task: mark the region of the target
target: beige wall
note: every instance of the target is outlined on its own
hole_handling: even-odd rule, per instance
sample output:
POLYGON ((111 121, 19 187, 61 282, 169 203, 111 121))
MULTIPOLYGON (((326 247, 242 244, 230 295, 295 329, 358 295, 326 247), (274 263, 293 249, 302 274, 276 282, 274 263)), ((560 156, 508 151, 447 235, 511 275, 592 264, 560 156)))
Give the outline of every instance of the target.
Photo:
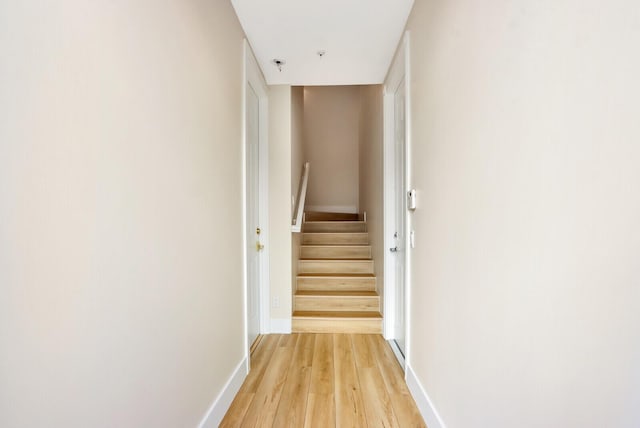
POLYGON ((413 282, 410 362, 448 427, 637 427, 640 420, 640 334, 640 229, 637 222, 640 217, 640 122, 637 115, 640 86, 639 14, 636 2, 617 0, 605 3, 591 0, 469 2, 457 0, 416 1, 408 26, 411 33, 412 186, 419 190, 418 208, 412 218, 417 243, 411 257, 413 282))
POLYGON ((383 89, 381 85, 369 85, 361 87, 360 103, 359 156, 359 205, 361 213, 367 211, 367 224, 377 280, 377 288, 383 302, 384 285, 383 281, 384 252, 383 189, 383 89))
MULTIPOLYGON (((297 199, 300 182, 303 166, 307 159, 305 154, 304 145, 304 88, 300 86, 291 87, 291 197, 297 199)), ((292 203, 292 218, 293 218, 295 206, 292 203)))
POLYGON ((290 320, 291 316, 291 216, 290 192, 291 188, 291 130, 292 122, 291 118, 292 104, 291 87, 283 85, 269 87, 269 222, 270 226, 269 235, 270 250, 269 254, 270 278, 270 287, 272 331, 283 332, 281 328, 283 320, 290 320))
POLYGON ((1 2, 0 14, 0 232, 0 427, 195 427, 243 357, 241 117, 242 32, 229 1, 60 1, 54 2, 1 2))
POLYGON ((360 89, 356 86, 327 86, 323 87, 304 87, 304 151, 311 164, 307 203, 307 207, 345 207, 355 212, 359 201, 358 190, 358 164, 360 89))
MULTIPOLYGON (((304 151, 304 143, 303 139, 304 133, 304 87, 291 87, 291 196, 297 200, 303 163, 307 160, 304 151)), ((291 281, 292 287, 291 291, 292 299, 295 292, 295 288, 297 273, 297 265, 300 255, 301 233, 291 233, 291 249, 292 253, 291 268, 291 281)), ((295 207, 292 207, 292 218, 295 214, 294 211, 295 207)))

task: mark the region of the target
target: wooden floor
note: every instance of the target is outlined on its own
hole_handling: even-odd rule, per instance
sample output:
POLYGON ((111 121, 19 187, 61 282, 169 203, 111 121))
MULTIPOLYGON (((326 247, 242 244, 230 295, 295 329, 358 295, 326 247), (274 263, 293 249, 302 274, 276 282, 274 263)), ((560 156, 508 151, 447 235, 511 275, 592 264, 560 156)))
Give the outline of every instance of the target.
POLYGON ((316 334, 303 333, 287 335, 268 335, 261 338, 252 355, 250 372, 220 426, 225 427, 426 427, 403 379, 403 373, 390 347, 380 335, 346 334, 316 334))

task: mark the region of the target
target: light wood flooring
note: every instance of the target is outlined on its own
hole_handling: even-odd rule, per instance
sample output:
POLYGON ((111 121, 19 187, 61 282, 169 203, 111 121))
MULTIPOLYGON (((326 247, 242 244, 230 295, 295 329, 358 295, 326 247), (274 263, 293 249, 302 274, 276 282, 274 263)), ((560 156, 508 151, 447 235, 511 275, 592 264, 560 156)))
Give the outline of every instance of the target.
POLYGON ((321 334, 301 333, 288 335, 268 335, 261 337, 252 354, 250 372, 222 422, 220 427, 402 427, 426 427, 403 379, 403 373, 390 347, 379 334, 321 334))

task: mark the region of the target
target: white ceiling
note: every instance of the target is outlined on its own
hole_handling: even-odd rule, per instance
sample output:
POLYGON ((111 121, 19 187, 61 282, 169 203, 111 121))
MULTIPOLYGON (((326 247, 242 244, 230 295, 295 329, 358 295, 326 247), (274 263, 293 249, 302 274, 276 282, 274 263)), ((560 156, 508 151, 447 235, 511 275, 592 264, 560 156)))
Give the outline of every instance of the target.
POLYGON ((241 23, 265 76, 268 84, 321 85, 377 84, 383 82, 412 7, 413 0, 231 0, 241 23), (280 72, 272 62, 275 58, 287 61, 280 72), (321 59, 316 53, 321 50, 327 51, 321 59))

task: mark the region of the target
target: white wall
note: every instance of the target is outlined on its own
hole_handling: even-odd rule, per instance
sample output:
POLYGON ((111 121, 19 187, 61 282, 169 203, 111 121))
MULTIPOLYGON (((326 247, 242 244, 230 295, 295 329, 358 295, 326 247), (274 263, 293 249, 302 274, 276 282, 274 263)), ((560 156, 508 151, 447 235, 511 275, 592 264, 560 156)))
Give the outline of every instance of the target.
POLYGON ((307 201, 308 210, 322 209, 357 212, 359 199, 358 166, 360 91, 358 86, 325 86, 321 87, 304 87, 304 151, 311 164, 307 201))
POLYGON ((4 1, 0 7, 0 174, 0 427, 195 427, 244 355, 242 277, 242 205, 241 148, 242 32, 230 4, 225 1, 60 1, 54 2, 4 1))
POLYGON ((361 213, 367 211, 367 225, 377 281, 377 289, 383 302, 384 296, 384 233, 383 209, 384 205, 383 196, 383 89, 381 85, 361 86, 359 142, 359 205, 361 213))
POLYGON ((411 365, 448 427, 637 427, 640 423, 640 226, 640 122, 637 115, 640 96, 640 10, 636 2, 620 0, 604 3, 593 0, 489 1, 432 0, 416 2, 407 27, 411 33, 412 187, 418 188, 419 206, 412 218, 417 243, 412 255, 411 365))
POLYGON ((270 272, 272 332, 290 332, 291 308, 291 264, 292 260, 291 249, 291 203, 290 199, 291 181, 291 128, 292 124, 291 117, 292 106, 291 87, 284 85, 270 86, 269 93, 269 218, 270 227, 269 234, 271 247, 270 252, 270 272))

